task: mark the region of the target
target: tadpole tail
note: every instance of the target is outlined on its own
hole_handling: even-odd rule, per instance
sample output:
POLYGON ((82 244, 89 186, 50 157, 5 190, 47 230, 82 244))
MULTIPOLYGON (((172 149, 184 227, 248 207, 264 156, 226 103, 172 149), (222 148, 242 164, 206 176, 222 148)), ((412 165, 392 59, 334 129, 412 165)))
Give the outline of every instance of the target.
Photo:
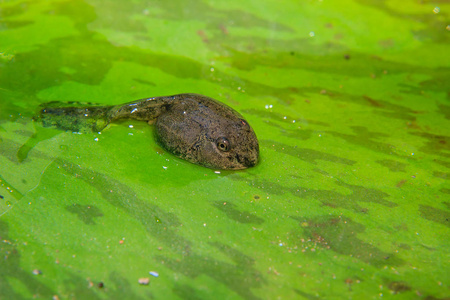
POLYGON ((39 112, 35 119, 36 121, 40 121, 44 127, 52 127, 64 130, 68 130, 74 132, 98 132, 104 129, 110 122, 109 113, 113 106, 99 106, 82 104, 77 102, 71 102, 67 103, 54 101, 56 102, 45 103, 40 106, 39 112))

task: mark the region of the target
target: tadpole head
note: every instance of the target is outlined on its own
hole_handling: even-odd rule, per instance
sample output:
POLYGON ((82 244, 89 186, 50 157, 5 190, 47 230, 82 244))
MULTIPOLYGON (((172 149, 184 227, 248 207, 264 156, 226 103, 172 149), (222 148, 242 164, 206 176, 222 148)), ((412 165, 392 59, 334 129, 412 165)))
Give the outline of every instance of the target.
POLYGON ((235 169, 233 170, 243 169, 255 166, 258 162, 259 156, 259 146, 257 138, 253 130, 244 119, 240 118, 237 120, 233 120, 221 128, 211 128, 208 132, 202 155, 208 159, 206 159, 210 164, 209 168, 226 169, 235 169))
POLYGON ((248 168, 257 165, 259 157, 259 145, 255 133, 246 120, 234 110, 223 104, 203 96, 199 99, 188 99, 173 106, 165 113, 159 117, 156 123, 156 132, 161 145, 177 156, 196 164, 215 169, 226 169, 235 170, 248 168))

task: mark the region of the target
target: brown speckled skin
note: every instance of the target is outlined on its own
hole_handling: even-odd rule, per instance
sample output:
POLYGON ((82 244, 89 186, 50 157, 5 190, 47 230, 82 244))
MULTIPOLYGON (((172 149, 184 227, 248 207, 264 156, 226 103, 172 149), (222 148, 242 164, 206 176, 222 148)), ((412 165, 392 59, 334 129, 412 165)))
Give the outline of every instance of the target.
MULTIPOLYGON (((112 121, 125 118, 156 122, 156 135, 161 145, 173 154, 190 162, 210 168, 217 169, 243 169, 257 165, 259 154, 259 147, 257 138, 253 130, 240 114, 231 108, 206 96, 195 94, 179 94, 179 95, 142 99, 121 105, 105 107, 75 108, 62 107, 56 108, 45 108, 41 110, 41 120, 45 123, 58 126, 61 122, 46 116, 58 113, 59 118, 64 115, 73 118, 78 115, 90 115, 104 122, 88 123, 91 129, 95 131, 101 130, 112 121), (224 151, 219 150, 217 143, 225 138, 228 142, 228 149, 224 151)), ((64 129, 69 129, 66 123, 64 123, 64 129)), ((84 123, 79 120, 77 124, 84 123)))
POLYGON ((160 115, 156 121, 156 130, 159 140, 164 147, 176 155, 191 162, 211 168, 220 169, 242 169, 254 166, 258 162, 259 150, 258 140, 252 129, 240 114, 229 107, 210 98, 195 94, 182 94, 175 96, 173 104, 168 107, 166 112, 160 115), (218 149, 216 142, 220 138, 226 138, 229 142, 229 151, 224 152, 218 149))

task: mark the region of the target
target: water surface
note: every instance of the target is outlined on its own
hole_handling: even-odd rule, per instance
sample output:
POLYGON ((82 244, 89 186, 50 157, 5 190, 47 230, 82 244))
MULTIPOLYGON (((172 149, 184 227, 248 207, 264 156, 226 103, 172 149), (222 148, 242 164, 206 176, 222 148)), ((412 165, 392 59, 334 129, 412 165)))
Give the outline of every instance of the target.
POLYGON ((450 5, 442 1, 265 1, 104 1, 90 0, 20 1, 0 1, 0 270, 0 299, 52 298, 99 299, 317 299, 334 297, 346 299, 411 298, 441 299, 449 296, 449 225, 450 111, 448 83, 450 78, 449 15, 450 5), (45 128, 31 119, 40 104, 49 101, 80 101, 112 105, 147 97, 190 92, 199 93, 217 99, 237 110, 251 123, 261 143, 261 161, 256 167, 242 171, 217 172, 185 162, 164 151, 155 141, 152 127, 137 121, 125 121, 113 124, 101 133, 82 134, 45 128), (151 278, 148 286, 139 285, 139 278, 151 278))

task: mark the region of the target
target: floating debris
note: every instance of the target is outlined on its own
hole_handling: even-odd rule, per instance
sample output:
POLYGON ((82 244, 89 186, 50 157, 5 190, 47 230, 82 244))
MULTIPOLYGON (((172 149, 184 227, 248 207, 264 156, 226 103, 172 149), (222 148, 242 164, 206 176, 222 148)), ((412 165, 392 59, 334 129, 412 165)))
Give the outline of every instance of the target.
POLYGON ((41 275, 42 273, 42 271, 38 269, 35 269, 31 272, 35 275, 41 275))
POLYGON ((141 285, 148 285, 150 281, 151 280, 147 277, 143 278, 140 278, 138 279, 138 283, 141 285))

